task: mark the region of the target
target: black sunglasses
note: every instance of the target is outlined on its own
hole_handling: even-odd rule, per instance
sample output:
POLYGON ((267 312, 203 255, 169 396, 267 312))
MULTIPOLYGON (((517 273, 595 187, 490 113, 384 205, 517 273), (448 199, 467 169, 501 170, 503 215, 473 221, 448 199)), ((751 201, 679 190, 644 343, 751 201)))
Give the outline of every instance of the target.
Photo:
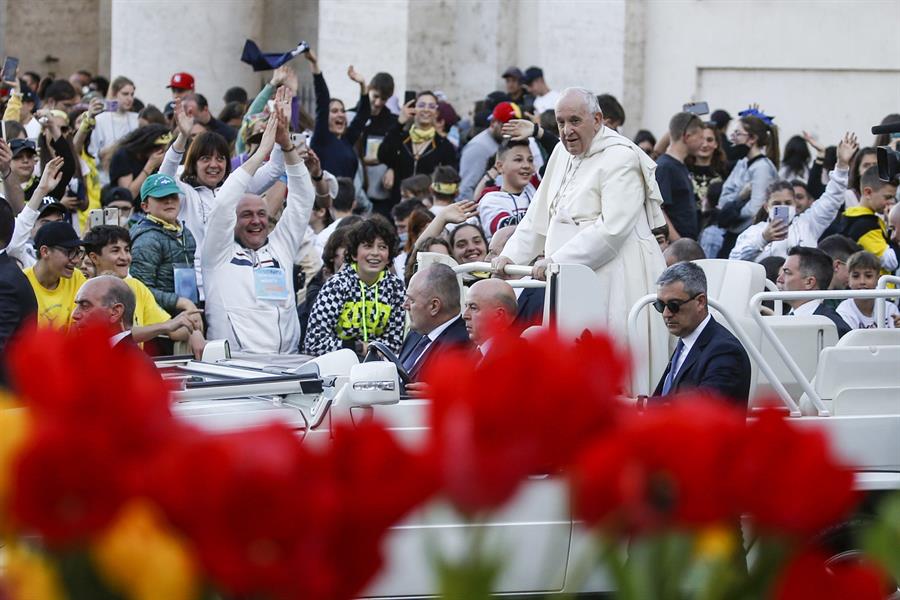
POLYGON ((667 302, 658 299, 653 302, 653 306, 659 313, 663 313, 667 307, 672 314, 677 314, 683 305, 696 299, 702 292, 692 295, 688 300, 671 300, 667 302))

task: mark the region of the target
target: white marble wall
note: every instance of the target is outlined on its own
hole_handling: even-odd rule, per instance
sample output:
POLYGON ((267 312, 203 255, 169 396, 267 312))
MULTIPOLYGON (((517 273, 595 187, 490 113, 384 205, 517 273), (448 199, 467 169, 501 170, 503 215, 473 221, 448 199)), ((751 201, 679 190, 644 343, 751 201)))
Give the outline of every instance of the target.
MULTIPOLYGON (((217 111, 225 88, 240 83, 252 93, 264 79, 237 61, 245 37, 253 37, 267 49, 286 49, 299 39, 308 39, 318 52, 333 95, 352 104, 359 90, 344 74, 351 63, 368 78, 381 69, 394 75, 398 96, 406 89, 441 89, 448 95, 460 113, 466 115, 474 101, 503 85, 500 75, 508 65, 543 67, 548 85, 557 90, 574 84, 616 95, 625 106, 627 135, 644 126, 659 134, 684 101, 699 99, 734 113, 751 101, 758 101, 777 118, 785 135, 810 129, 831 143, 846 125, 862 134, 889 112, 900 111, 900 35, 900 0, 858 0, 854 2, 736 0, 273 0, 103 0, 111 3, 111 76, 125 73, 136 80, 141 99, 161 104, 169 97, 164 85, 175 70, 190 71, 217 111)), ((304 82, 309 83, 308 70, 302 60, 295 61, 304 82)))
POLYGON ((776 115, 784 143, 788 137, 804 129, 817 133, 825 143, 836 143, 847 126, 858 133, 864 146, 874 141, 868 130, 888 113, 900 111, 900 3, 896 0, 857 0, 853 2, 789 1, 656 0, 647 2, 643 123, 657 133, 664 131, 670 116, 689 100, 707 100, 712 108, 725 107, 733 116, 750 102, 759 102, 768 113, 776 115))
POLYGON ((256 90, 259 80, 250 67, 238 61, 246 38, 253 38, 259 42, 263 13, 257 3, 240 0, 195 0, 191 2, 163 0, 111 0, 111 78, 124 73, 135 81, 138 96, 146 103, 156 104, 160 108, 172 98, 166 87, 173 72, 184 71, 194 75, 197 91, 205 95, 214 113, 221 109, 224 92, 233 85, 243 85, 249 90, 256 90))

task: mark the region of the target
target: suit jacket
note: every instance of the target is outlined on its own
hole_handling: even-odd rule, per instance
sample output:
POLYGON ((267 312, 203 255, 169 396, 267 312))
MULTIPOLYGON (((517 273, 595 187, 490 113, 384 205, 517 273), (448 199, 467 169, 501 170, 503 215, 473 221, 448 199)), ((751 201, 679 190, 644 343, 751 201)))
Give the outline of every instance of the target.
MULTIPOLYGON (((748 354, 735 336, 711 317, 707 324, 688 353, 675 377, 670 393, 672 394, 690 389, 698 389, 717 393, 739 405, 746 407, 748 403, 751 378, 751 368, 748 354)), ((661 396, 665 379, 671 367, 671 360, 656 388, 655 395, 661 396)))
MULTIPOLYGON (((419 375, 430 362, 434 360, 441 350, 450 347, 454 347, 466 349, 471 349, 472 345, 462 317, 457 316, 452 323, 426 349, 409 373, 413 380, 417 380, 419 375)), ((402 363, 413 350, 424 335, 414 331, 410 331, 403 343, 398 358, 402 363)))
POLYGON ((518 331, 521 332, 533 325, 540 325, 542 320, 545 294, 545 289, 541 288, 524 288, 517 301, 518 310, 513 323, 513 328, 518 331))
POLYGON ((6 366, 5 354, 6 346, 9 340, 21 326, 28 323, 36 324, 36 316, 38 305, 33 289, 27 278, 14 260, 10 258, 6 252, 1 252, 0 257, 0 383, 6 383, 5 364, 6 366))
POLYGON ((843 319, 835 309, 823 302, 816 309, 813 314, 825 316, 835 323, 837 330, 838 338, 842 337, 852 329, 843 319))

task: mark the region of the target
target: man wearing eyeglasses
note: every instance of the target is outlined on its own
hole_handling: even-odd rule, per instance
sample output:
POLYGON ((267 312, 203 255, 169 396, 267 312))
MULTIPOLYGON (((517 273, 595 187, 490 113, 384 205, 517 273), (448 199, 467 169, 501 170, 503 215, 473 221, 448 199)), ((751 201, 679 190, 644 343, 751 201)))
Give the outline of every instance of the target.
POLYGON ((38 262, 24 271, 33 289, 38 302, 38 325, 44 327, 67 328, 73 310, 76 293, 86 280, 83 274, 77 268, 84 255, 82 243, 70 224, 63 222, 49 222, 36 232, 34 243, 38 262))
POLYGON ((685 262, 676 264, 666 269, 657 281, 658 289, 654 307, 660 312, 669 332, 678 338, 675 350, 665 371, 656 388, 654 395, 665 397, 690 389, 711 392, 746 408, 749 396, 751 369, 748 355, 737 338, 709 314, 707 300, 707 282, 703 269, 694 263, 685 262))

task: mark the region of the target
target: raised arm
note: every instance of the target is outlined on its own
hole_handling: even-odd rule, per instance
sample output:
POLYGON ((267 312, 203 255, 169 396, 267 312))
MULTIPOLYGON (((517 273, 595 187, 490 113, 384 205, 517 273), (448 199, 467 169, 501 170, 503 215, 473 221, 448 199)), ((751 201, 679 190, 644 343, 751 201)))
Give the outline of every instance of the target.
POLYGON ((3 183, 3 190, 7 201, 15 213, 19 213, 23 208, 25 203, 24 194, 18 178, 11 168, 12 153, 10 148, 5 140, 0 139, 0 179, 3 183))
POLYGON ((345 138, 350 144, 354 144, 361 134, 370 116, 371 112, 370 102, 366 88, 366 82, 364 77, 356 71, 351 64, 348 69, 348 77, 360 86, 360 96, 358 104, 358 109, 345 134, 345 138))
POLYGON ((328 87, 317 61, 317 56, 310 50, 303 54, 306 59, 310 64, 311 72, 313 76, 316 107, 315 112, 314 139, 318 137, 321 143, 327 135, 331 135, 328 128, 329 106, 331 98, 328 87))
POLYGON ((193 114, 188 114, 184 107, 180 98, 175 100, 174 113, 177 135, 174 141, 169 147, 166 152, 159 167, 159 172, 175 179, 179 165, 180 165, 186 151, 191 131, 195 122, 193 114))
POLYGON ((286 207, 270 237, 270 242, 279 246, 282 251, 296 260, 310 217, 315 197, 315 191, 308 171, 297 149, 291 142, 290 135, 291 95, 286 88, 281 88, 276 96, 276 111, 272 118, 277 122, 275 141, 283 152, 288 182, 288 190, 286 207))
POLYGON ((858 141, 854 133, 847 132, 837 146, 837 160, 835 169, 831 171, 824 193, 811 205, 807 211, 810 221, 810 229, 816 237, 820 236, 832 222, 844 204, 844 195, 847 189, 849 175, 850 161, 859 147, 858 141))
POLYGON ((251 156, 237 169, 231 173, 217 194, 215 207, 211 211, 202 253, 202 266, 212 268, 229 260, 234 236, 234 227, 237 219, 235 211, 252 178, 274 146, 277 123, 277 119, 270 118, 265 131, 256 152, 251 156))
POLYGON ((80 156, 85 150, 85 142, 88 136, 94 128, 96 124, 96 117, 104 110, 104 104, 102 99, 98 98, 94 98, 90 104, 87 112, 82 119, 73 139, 73 145, 76 156, 80 156))
MULTIPOLYGON (((42 200, 44 196, 48 195, 50 190, 56 187, 61 179, 61 170, 63 163, 62 157, 56 157, 48 162, 42 174, 39 182, 27 204, 16 217, 13 234, 7 246, 7 253, 25 266, 29 266, 26 251, 31 236, 31 232, 37 220, 42 200)), ((0 140, 0 154, 2 154, 2 146, 6 144, 0 140)))

